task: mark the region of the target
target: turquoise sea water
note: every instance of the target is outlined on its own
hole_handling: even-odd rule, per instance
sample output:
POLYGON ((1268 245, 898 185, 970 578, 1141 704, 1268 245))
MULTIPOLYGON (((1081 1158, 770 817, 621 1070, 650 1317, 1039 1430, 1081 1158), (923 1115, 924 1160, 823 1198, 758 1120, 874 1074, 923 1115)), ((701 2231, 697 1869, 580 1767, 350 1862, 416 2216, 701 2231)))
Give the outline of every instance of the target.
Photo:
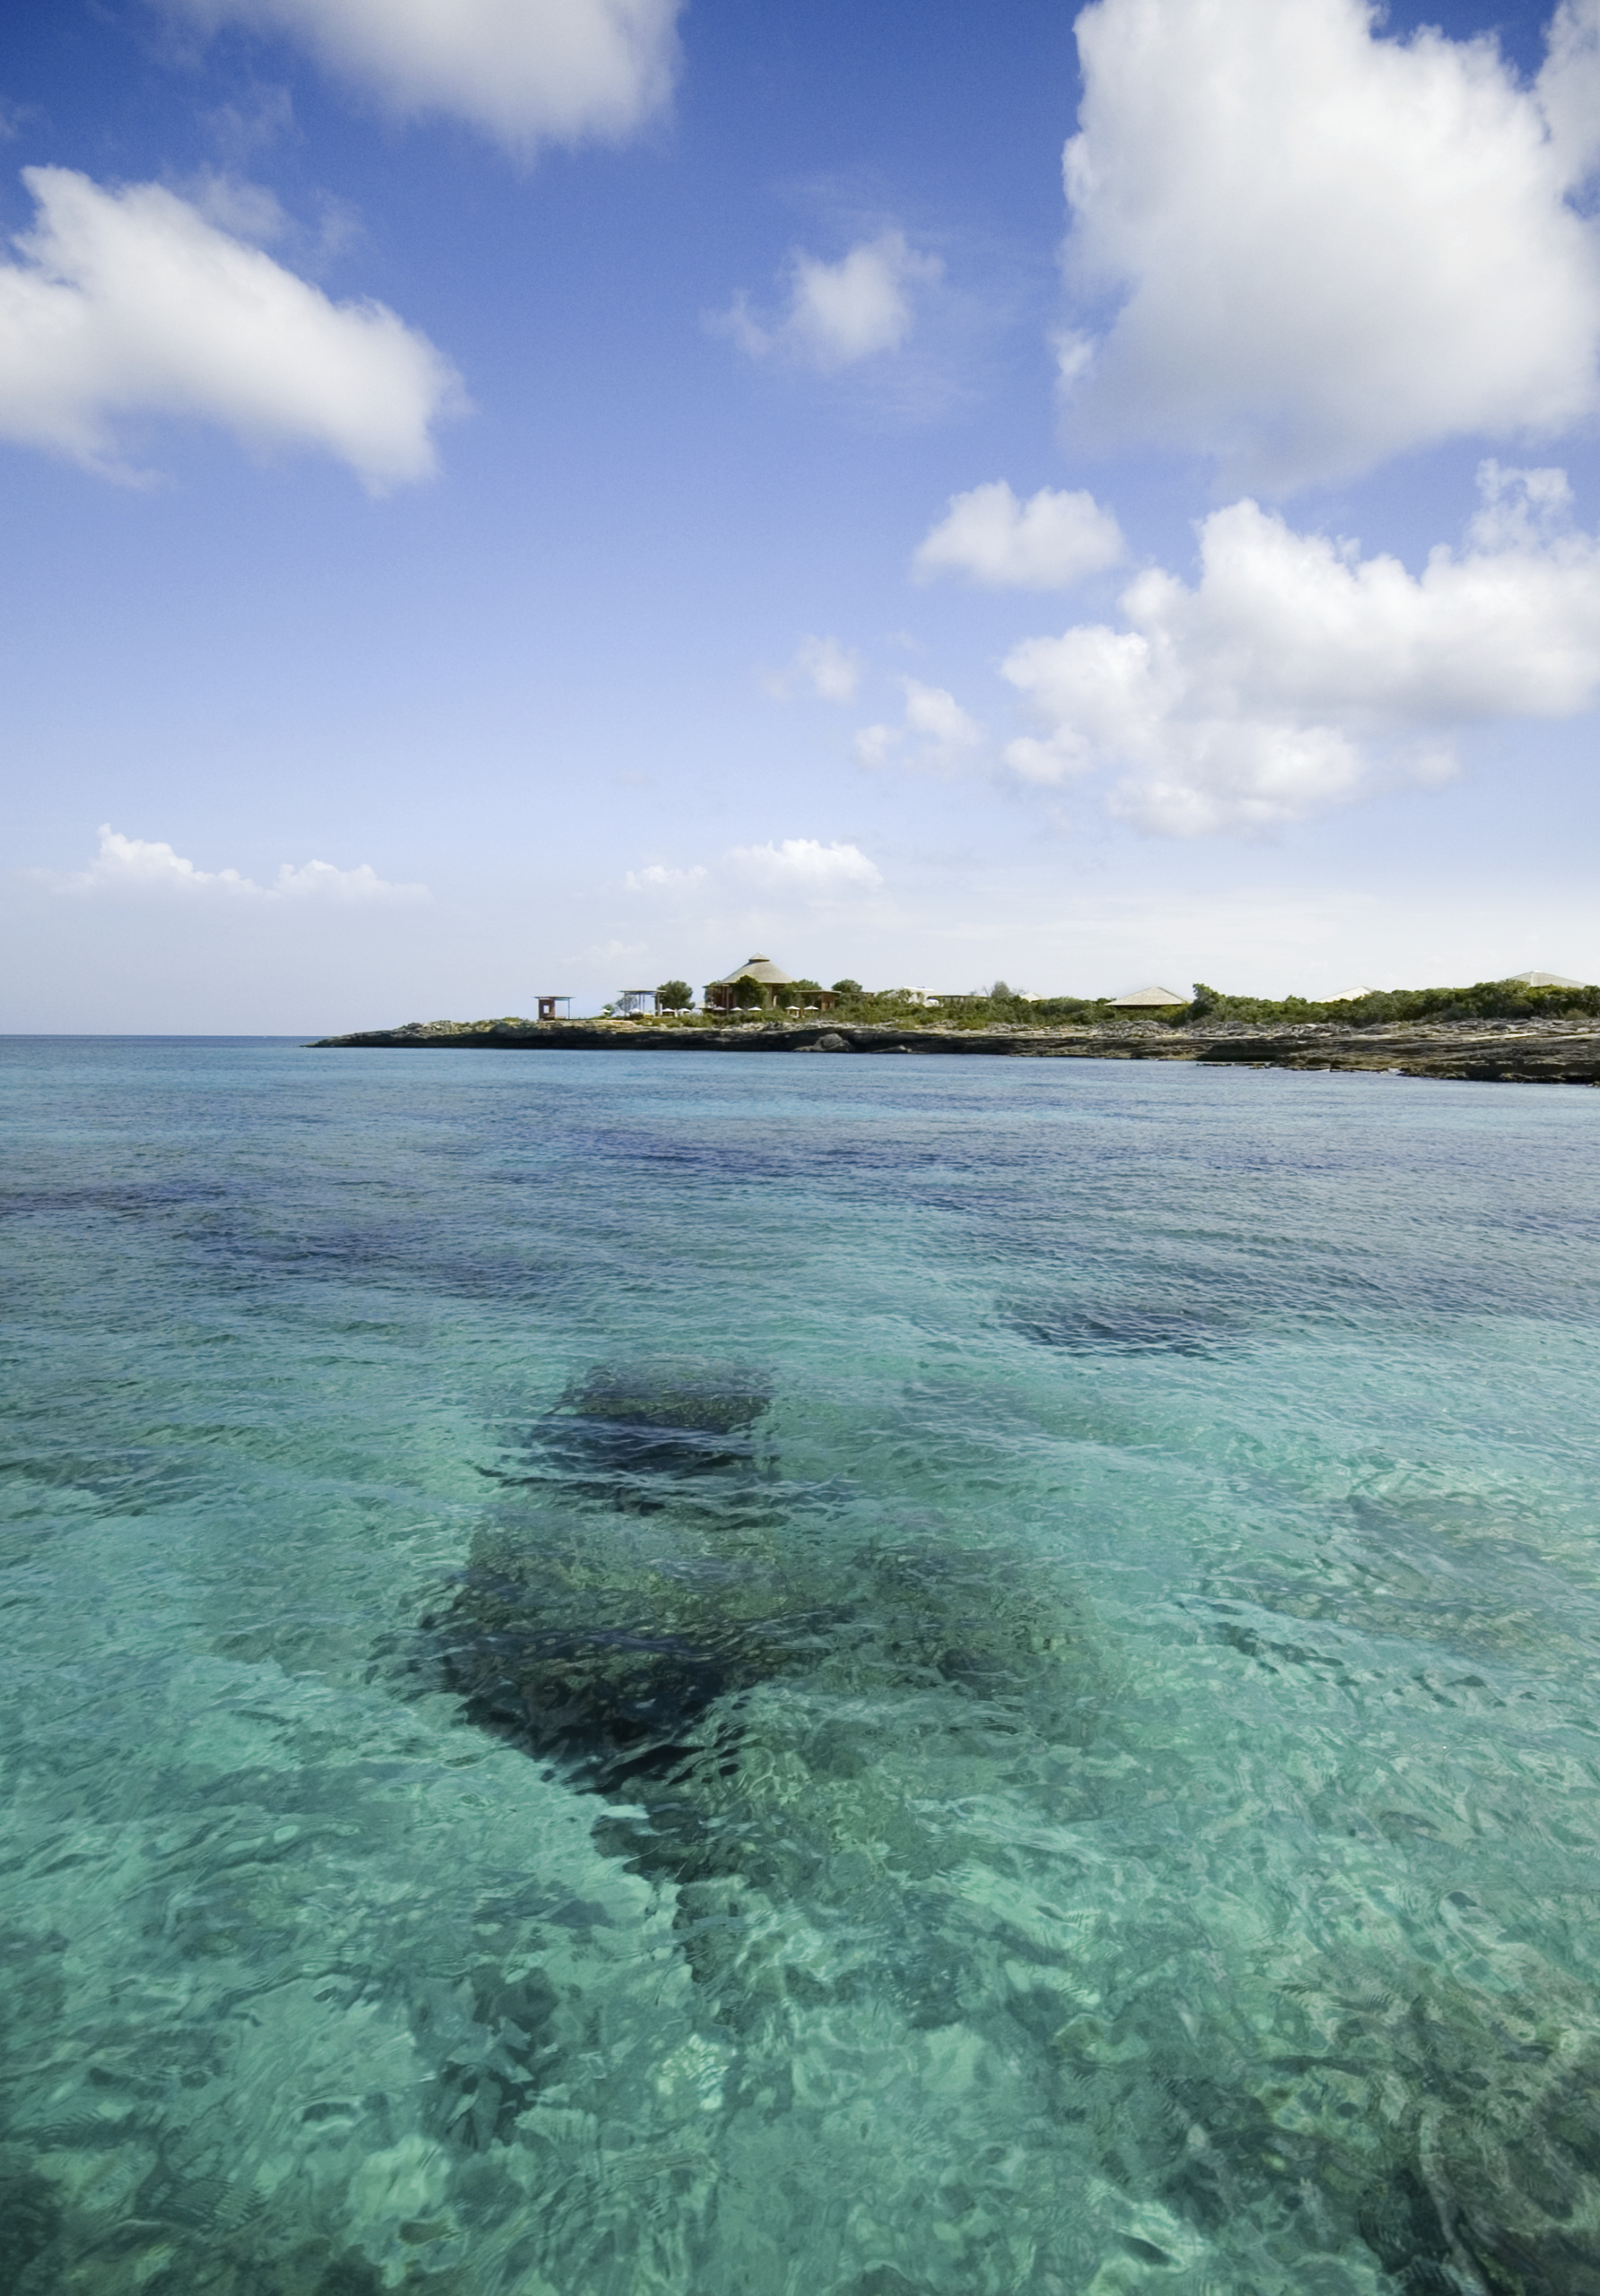
POLYGON ((3 1046, 4 1359, 0 2285, 16 2296, 1091 2296, 1600 2291, 1600 1096, 1575 1091, 1066 1061, 315 1052, 274 1043, 13 1040, 3 1046))

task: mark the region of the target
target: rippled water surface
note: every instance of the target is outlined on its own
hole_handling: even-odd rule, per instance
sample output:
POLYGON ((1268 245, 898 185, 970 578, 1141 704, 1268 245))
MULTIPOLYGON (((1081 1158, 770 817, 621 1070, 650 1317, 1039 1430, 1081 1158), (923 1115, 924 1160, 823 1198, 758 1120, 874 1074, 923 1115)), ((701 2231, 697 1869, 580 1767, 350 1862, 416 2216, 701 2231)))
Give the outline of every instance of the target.
POLYGON ((1089 2296, 1600 2292, 1600 1520, 1594 1453, 1600 1387, 1600 1094, 1110 1063, 311 1052, 273 1043, 12 1040, 3 1047, 4 1358, 0 2288, 31 2296, 1089 2296))

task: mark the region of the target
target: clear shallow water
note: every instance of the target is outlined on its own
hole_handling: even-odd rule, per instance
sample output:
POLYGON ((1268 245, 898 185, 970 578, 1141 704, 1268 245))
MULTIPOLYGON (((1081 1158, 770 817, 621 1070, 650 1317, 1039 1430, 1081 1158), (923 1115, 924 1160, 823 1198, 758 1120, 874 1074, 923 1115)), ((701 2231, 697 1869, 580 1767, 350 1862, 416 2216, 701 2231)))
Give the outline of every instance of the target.
POLYGON ((13 1040, 4 1045, 4 1461, 0 2284, 22 2296, 950 2296, 1600 2289, 1600 1512, 1595 1468, 1600 1096, 1552 1090, 1080 1063, 310 1052, 282 1044, 13 1040))

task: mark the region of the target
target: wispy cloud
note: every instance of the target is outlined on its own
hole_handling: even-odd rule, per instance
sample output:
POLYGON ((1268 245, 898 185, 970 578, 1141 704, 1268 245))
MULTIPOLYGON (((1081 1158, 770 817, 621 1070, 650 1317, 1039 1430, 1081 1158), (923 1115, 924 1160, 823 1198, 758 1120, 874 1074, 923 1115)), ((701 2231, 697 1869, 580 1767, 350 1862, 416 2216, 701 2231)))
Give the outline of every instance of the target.
POLYGON ((902 348, 912 334, 916 318, 914 291, 938 286, 945 269, 940 257, 914 249, 901 230, 893 227, 857 245, 833 264, 799 249, 791 258, 786 310, 764 321, 753 315, 748 296, 741 291, 728 311, 707 316, 708 327, 727 336, 751 358, 783 357, 828 373, 902 348))
POLYGON ((877 770, 895 760, 909 767, 948 774, 975 762, 984 748, 984 730, 949 691, 905 676, 900 681, 906 700, 901 723, 877 723, 859 730, 853 744, 857 762, 869 770, 877 770))
POLYGON ((791 838, 730 849, 712 861, 677 867, 656 863, 628 874, 625 884, 633 892, 723 892, 740 889, 799 895, 824 900, 879 889, 884 882, 880 869, 852 842, 791 838))
POLYGON ((625 879, 625 887, 631 892, 688 890, 705 881, 711 873, 704 863, 676 867, 661 864, 650 864, 636 871, 629 871, 625 879))
POLYGON ((99 851, 85 869, 68 873, 33 869, 27 875, 51 892, 71 896, 220 897, 258 903, 318 903, 356 904, 428 901, 431 896, 424 884, 386 882, 366 862, 346 869, 319 860, 280 866, 273 881, 263 886, 231 868, 207 871, 177 852, 170 842, 127 837, 106 824, 99 831, 99 851))
POLYGON ((846 704, 855 697, 863 668, 861 656, 834 637, 808 634, 803 638, 788 664, 780 671, 765 676, 762 683, 773 699, 785 702, 799 697, 846 704))
POLYGON ((725 860, 730 870, 753 883, 773 885, 800 891, 830 894, 846 890, 876 889, 884 882, 879 868, 853 843, 793 838, 733 849, 725 860))
POLYGON ((291 91, 280 85, 261 85, 253 90, 247 102, 225 105, 202 116, 213 140, 230 167, 237 170, 293 133, 294 120, 291 91))

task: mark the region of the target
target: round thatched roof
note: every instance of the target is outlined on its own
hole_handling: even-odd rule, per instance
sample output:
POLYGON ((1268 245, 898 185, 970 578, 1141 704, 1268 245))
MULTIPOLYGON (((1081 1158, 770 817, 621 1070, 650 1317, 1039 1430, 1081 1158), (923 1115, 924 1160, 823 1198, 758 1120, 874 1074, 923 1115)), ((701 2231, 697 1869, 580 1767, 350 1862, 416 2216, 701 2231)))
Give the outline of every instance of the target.
POLYGON ((728 974, 712 982, 711 986, 730 986, 741 978, 748 977, 765 985, 773 986, 790 985, 795 978, 765 956, 756 954, 728 974))

